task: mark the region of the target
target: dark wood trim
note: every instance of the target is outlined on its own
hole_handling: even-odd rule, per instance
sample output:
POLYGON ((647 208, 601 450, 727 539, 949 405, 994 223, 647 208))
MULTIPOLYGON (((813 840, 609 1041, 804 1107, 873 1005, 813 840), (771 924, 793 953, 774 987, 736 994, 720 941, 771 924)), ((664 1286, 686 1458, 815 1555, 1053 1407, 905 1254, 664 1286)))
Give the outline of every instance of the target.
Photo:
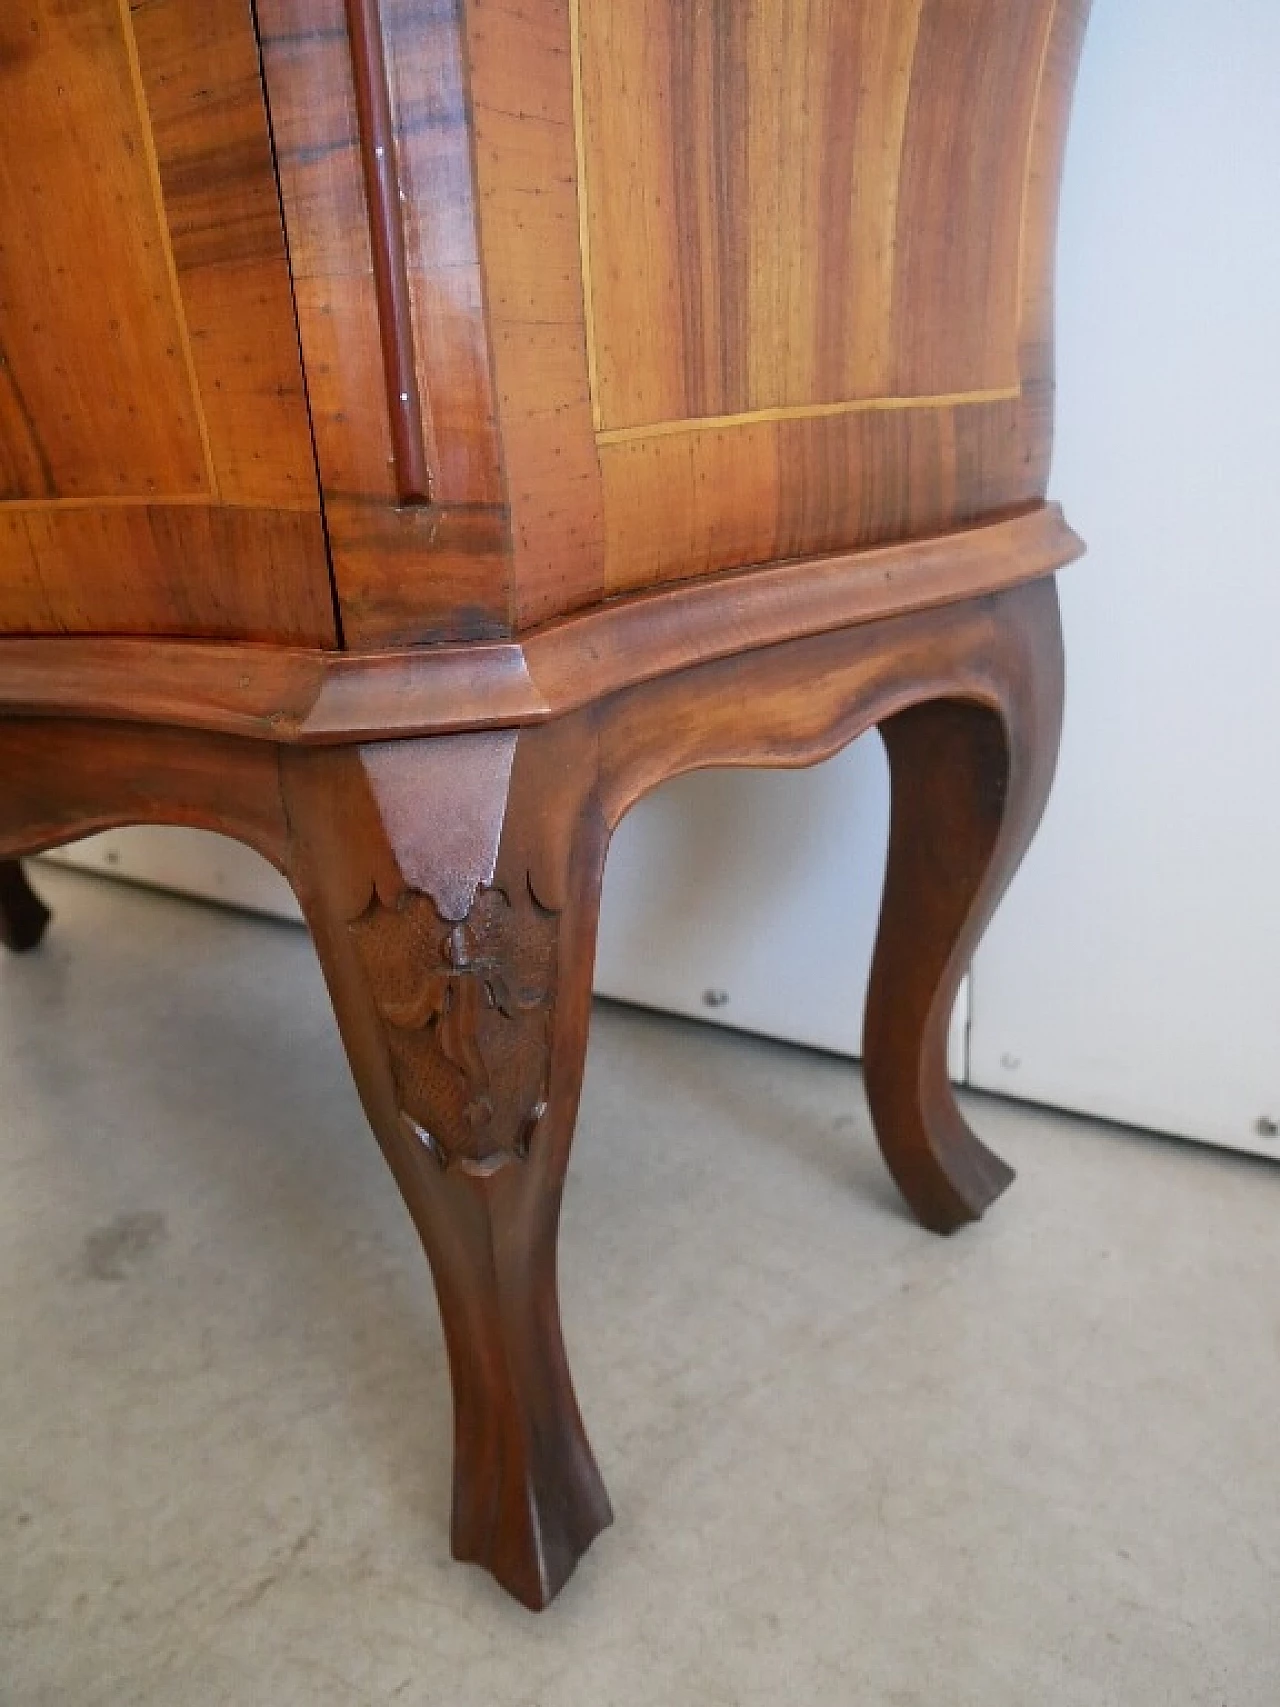
POLYGON ((1053 503, 1005 521, 909 544, 787 563, 747 574, 692 583, 608 604, 537 629, 520 641, 452 645, 367 655, 219 644, 71 638, 0 639, 0 715, 52 715, 146 722, 299 745, 331 745, 355 739, 400 737, 542 723, 624 689, 693 665, 803 636, 950 604, 1048 575, 1081 555, 1082 545, 1053 503))
POLYGON ((412 309, 402 212, 402 196, 379 0, 345 0, 351 46, 361 154, 395 469, 400 502, 407 505, 429 503, 434 495, 424 432, 424 417, 416 367, 412 309))

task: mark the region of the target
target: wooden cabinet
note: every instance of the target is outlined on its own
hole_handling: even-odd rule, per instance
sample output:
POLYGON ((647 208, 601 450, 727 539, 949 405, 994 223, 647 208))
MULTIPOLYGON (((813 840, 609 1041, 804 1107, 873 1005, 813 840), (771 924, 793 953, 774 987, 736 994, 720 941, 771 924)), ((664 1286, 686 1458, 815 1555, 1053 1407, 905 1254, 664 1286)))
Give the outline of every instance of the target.
POLYGON ((1085 0, 527 0, 13 0, 0 19, 0 848, 0 914, 13 947, 31 946, 45 925, 15 858, 110 823, 201 823, 249 841, 290 877, 311 923, 366 1108, 430 1253, 448 1339, 458 1417, 454 1544, 534 1606, 553 1596, 608 1515, 558 1337, 554 1237, 585 1049, 595 911, 609 831, 643 792, 697 765, 814 763, 879 724, 894 773, 890 865, 865 1038, 867 1092, 889 1165, 924 1222, 945 1231, 979 1214, 1011 1177, 964 1126, 945 1079, 945 1024, 967 960, 1036 826, 1052 773, 1062 699, 1054 573, 1079 547, 1046 493, 1052 402, 1051 280, 1056 188, 1085 0))

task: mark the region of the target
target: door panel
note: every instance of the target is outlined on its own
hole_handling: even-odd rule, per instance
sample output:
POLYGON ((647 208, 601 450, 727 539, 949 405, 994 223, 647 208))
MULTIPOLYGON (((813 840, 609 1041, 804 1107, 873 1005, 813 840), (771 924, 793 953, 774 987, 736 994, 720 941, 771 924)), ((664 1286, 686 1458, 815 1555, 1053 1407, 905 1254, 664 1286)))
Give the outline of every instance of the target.
POLYGON ((80 631, 191 634, 333 643, 335 632, 318 492, 252 14, 247 0, 11 0, 0 15, 0 632, 80 631))

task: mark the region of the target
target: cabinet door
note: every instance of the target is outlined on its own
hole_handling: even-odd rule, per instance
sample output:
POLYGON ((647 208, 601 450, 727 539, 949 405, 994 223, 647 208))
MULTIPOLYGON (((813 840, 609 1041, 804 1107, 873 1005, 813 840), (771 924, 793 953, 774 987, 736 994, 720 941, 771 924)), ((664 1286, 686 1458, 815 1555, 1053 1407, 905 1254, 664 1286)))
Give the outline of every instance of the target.
POLYGON ((250 0, 6 0, 0 11, 0 632, 200 635, 333 644, 335 624, 286 252, 250 0))

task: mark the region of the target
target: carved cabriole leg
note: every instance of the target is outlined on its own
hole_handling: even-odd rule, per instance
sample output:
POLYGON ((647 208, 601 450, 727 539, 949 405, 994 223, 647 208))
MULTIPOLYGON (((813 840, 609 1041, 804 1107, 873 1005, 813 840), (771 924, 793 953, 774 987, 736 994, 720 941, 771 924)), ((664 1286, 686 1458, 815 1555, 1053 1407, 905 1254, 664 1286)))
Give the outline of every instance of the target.
POLYGON ((947 1070, 947 1035, 955 999, 976 947, 1040 823, 1057 761, 1063 702, 1062 647, 1055 588, 1046 581, 1005 602, 1006 617, 986 661, 990 698, 986 704, 946 699, 909 708, 880 723, 892 774, 892 814, 887 876, 864 1031, 864 1076, 870 1106, 888 1166, 923 1224, 944 1234, 980 1217, 1014 1178, 1012 1170, 983 1146, 960 1114, 947 1070))
POLYGON ((50 917, 49 911, 30 888, 20 864, 15 861, 0 861, 0 943, 14 952, 24 952, 35 948, 42 939, 50 917))
POLYGON ((1062 657, 1056 586, 1049 578, 986 598, 760 649, 630 691, 601 709, 601 802, 610 829, 642 794, 680 772, 715 765, 805 766, 829 757, 877 723, 889 749, 894 795, 889 867, 864 1035, 864 1072, 873 1120, 887 1163, 914 1212, 925 1225, 943 1233, 979 1216, 1013 1175, 979 1143, 961 1117, 946 1072, 946 1033, 958 988, 975 948, 1039 821, 1055 766, 1062 707, 1062 657))
POLYGON ((560 1328, 556 1283, 557 1223, 585 1056, 599 889, 608 835, 635 800, 668 778, 708 765, 813 765, 878 723, 889 751, 894 799, 888 875, 867 1017, 864 1070, 873 1117, 889 1167, 921 1220, 942 1232, 978 1215, 1012 1177, 964 1125, 945 1074, 945 1034, 957 984, 1038 823, 1055 762, 1063 690, 1056 590, 1048 579, 965 603, 765 646, 629 688, 561 720, 523 729, 307 749, 141 726, 12 719, 0 722, 0 863, 113 824, 188 823, 229 832, 257 848, 290 876, 311 924, 365 1107, 424 1240, 440 1299, 455 1394, 454 1552, 482 1564, 530 1607, 548 1603, 611 1514, 574 1399, 560 1328))
POLYGON ((284 755, 283 779, 292 835, 289 873, 310 921, 363 1102, 424 1242, 433 1269, 449 1352, 455 1404, 453 1552, 486 1567, 528 1607, 543 1607, 612 1515, 574 1397, 559 1324, 556 1248, 560 1203, 585 1057, 604 828, 594 807, 595 747, 589 719, 573 719, 538 730, 456 736, 284 755))

